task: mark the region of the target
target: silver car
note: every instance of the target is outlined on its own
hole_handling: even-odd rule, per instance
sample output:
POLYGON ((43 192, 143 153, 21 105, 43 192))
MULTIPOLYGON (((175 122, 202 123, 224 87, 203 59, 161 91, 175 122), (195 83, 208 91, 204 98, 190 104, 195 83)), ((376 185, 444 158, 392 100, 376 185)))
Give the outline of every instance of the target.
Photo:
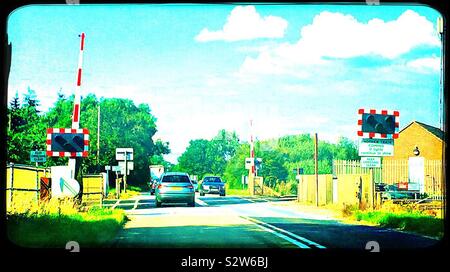
POLYGON ((178 172, 167 172, 162 175, 159 181, 155 190, 155 196, 156 206, 161 207, 162 203, 187 203, 188 206, 195 207, 195 192, 194 187, 188 175, 189 174, 178 172))

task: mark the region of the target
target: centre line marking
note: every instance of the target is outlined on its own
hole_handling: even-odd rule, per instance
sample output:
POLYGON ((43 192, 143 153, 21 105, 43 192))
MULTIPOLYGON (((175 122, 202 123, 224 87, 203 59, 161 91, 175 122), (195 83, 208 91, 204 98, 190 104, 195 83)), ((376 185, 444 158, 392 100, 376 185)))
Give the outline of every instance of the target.
MULTIPOLYGON (((288 231, 282 229, 267 223, 260 221, 256 219, 245 216, 240 216, 243 218, 263 228, 270 229, 274 234, 282 238, 291 242, 292 242, 293 239, 285 235, 288 235, 295 238, 295 239, 300 240, 300 241, 297 242, 301 244, 303 245, 303 243, 299 242, 301 241, 311 246, 322 249, 325 249, 326 247, 300 236, 288 231), (281 237, 283 236, 284 236, 290 239, 289 241, 288 239, 281 237), (278 234, 283 235, 281 236, 280 236, 278 234)), ((309 248, 308 245, 307 248, 309 248)))

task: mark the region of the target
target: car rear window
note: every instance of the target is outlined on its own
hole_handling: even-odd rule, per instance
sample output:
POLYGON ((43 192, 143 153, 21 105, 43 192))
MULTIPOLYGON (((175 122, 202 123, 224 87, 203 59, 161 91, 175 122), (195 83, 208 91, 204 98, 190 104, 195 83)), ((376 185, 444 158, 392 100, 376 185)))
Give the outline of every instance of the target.
POLYGON ((190 181, 188 177, 183 175, 168 175, 163 177, 162 182, 175 182, 186 183, 190 183, 190 181))
POLYGON ((220 178, 216 177, 208 177, 203 180, 206 182, 221 182, 220 178))

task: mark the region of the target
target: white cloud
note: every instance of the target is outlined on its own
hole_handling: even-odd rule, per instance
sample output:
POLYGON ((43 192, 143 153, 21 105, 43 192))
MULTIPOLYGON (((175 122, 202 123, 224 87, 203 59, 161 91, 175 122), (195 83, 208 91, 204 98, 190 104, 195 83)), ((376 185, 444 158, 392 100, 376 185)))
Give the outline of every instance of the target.
POLYGON ((357 21, 353 16, 325 11, 315 16, 312 23, 301 28, 300 33, 300 39, 295 43, 282 43, 270 48, 264 48, 256 58, 246 57, 240 69, 240 74, 289 74, 304 77, 308 75, 305 67, 321 66, 325 64, 332 64, 332 60, 326 60, 326 57, 335 58, 348 58, 373 55, 389 59, 394 59, 418 46, 440 46, 440 41, 431 22, 424 17, 413 11, 407 10, 395 20, 386 22, 380 19, 376 18, 364 23, 357 21))
POLYGON ((426 58, 421 58, 410 61, 406 64, 408 67, 413 68, 419 71, 439 71, 440 69, 440 61, 441 61, 439 57, 430 57, 426 58))
POLYGON ((230 41, 249 40, 259 38, 279 38, 283 37, 288 24, 287 21, 280 17, 270 16, 262 17, 256 10, 254 6, 238 6, 233 9, 227 19, 227 21, 221 30, 215 31, 211 31, 205 28, 194 38, 198 41, 203 42, 218 40, 230 41))

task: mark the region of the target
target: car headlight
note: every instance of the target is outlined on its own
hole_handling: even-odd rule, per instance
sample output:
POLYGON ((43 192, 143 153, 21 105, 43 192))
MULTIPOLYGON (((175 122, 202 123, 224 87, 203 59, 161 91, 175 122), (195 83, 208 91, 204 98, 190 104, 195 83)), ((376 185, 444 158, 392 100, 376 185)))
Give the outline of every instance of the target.
POLYGON ((209 187, 210 186, 206 185, 201 186, 205 189, 209 189, 209 187))

